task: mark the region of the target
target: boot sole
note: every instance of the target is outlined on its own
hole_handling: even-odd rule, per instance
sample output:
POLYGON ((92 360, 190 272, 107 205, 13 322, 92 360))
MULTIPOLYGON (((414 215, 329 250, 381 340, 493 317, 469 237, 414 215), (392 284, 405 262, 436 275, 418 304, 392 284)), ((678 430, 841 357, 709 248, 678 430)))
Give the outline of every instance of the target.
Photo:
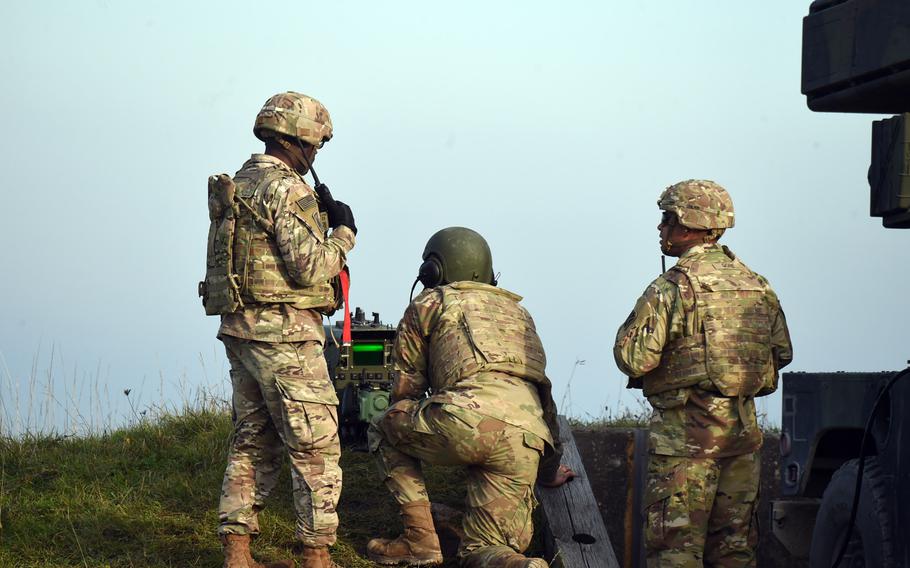
POLYGON ((369 559, 374 562, 383 565, 391 566, 404 564, 412 566, 429 566, 441 564, 443 562, 443 558, 441 555, 428 558, 407 557, 403 558, 399 557, 395 558, 387 557, 368 553, 369 559))

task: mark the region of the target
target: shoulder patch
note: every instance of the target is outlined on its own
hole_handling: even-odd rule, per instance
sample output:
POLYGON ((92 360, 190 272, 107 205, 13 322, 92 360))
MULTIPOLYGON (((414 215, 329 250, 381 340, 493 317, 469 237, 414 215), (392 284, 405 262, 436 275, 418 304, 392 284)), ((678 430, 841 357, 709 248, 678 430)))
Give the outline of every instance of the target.
POLYGON ((685 283, 688 279, 685 271, 681 267, 673 266, 662 275, 664 279, 678 286, 682 283, 685 283))
POLYGON ((300 210, 305 211, 312 208, 316 206, 316 200, 315 196, 311 195, 307 195, 295 201, 297 205, 300 210))
POLYGON ((314 236, 321 241, 326 237, 327 225, 323 219, 323 215, 319 212, 318 202, 315 195, 302 187, 292 191, 290 208, 296 217, 303 222, 314 236))

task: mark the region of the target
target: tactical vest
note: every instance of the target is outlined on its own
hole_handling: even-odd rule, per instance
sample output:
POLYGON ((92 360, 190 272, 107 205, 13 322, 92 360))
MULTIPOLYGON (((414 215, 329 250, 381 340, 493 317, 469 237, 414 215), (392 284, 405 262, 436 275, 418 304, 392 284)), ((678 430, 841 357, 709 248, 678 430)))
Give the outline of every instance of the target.
MULTIPOLYGON (((336 294, 337 282, 329 281, 311 286, 301 286, 290 278, 276 242, 272 223, 255 212, 255 204, 260 202, 268 188, 288 174, 277 167, 261 169, 240 170, 234 178, 231 206, 220 209, 221 217, 213 218, 211 182, 210 187, 210 228, 206 281, 200 284, 200 292, 208 315, 232 313, 249 304, 288 303, 299 309, 316 309, 325 313, 333 313, 341 294, 336 294)), ((317 227, 325 238, 328 225, 321 216, 317 216, 317 227)), ((222 194, 219 202, 224 202, 228 196, 222 194)))
POLYGON ((725 254, 719 262, 714 254, 710 260, 701 255, 682 260, 665 274, 665 278, 677 284, 688 279, 695 298, 694 309, 688 316, 695 318, 697 333, 668 343, 662 352, 660 366, 643 377, 643 389, 646 396, 697 384, 707 380, 723 395, 729 397, 753 397, 765 386, 773 385, 776 372, 771 349, 772 313, 767 299, 766 284, 742 263, 725 254))
POLYGON ((477 282, 458 282, 441 288, 443 296, 441 315, 429 344, 430 378, 434 391, 443 390, 479 372, 498 371, 507 373, 549 389, 550 382, 545 373, 546 359, 543 347, 528 314, 518 304, 520 297, 508 291, 477 282))

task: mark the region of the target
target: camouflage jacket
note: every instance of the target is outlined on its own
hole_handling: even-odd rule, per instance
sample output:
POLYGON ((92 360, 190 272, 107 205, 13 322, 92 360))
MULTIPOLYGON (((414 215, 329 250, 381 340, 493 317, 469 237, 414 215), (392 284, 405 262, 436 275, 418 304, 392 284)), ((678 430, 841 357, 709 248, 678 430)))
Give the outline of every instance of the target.
MULTIPOLYGON (((262 199, 250 204, 258 214, 273 224, 278 248, 288 273, 298 284, 305 285, 327 281, 339 273, 346 263, 346 256, 356 241, 352 230, 344 226, 338 227, 324 240, 317 237, 295 212, 296 202, 304 196, 315 196, 314 190, 307 185, 299 174, 279 159, 265 154, 254 154, 239 171, 265 174, 279 168, 284 174, 263 193, 262 199)), ((321 315, 317 310, 296 308, 287 303, 252 303, 237 312, 223 316, 218 334, 259 341, 276 343, 314 340, 325 341, 321 315)))
POLYGON ((403 399, 420 399, 428 395, 425 403, 451 404, 497 419, 541 437, 550 447, 541 463, 540 474, 543 479, 551 479, 561 457, 555 404, 552 398, 550 381, 544 373, 545 356, 531 316, 519 303, 521 297, 506 290, 475 282, 459 282, 426 290, 411 302, 401 320, 393 350, 393 364, 397 372, 392 391, 392 402, 403 399))
MULTIPOLYGON (((762 436, 757 424, 754 399, 750 397, 742 400, 722 396, 709 379, 694 385, 653 394, 648 399, 654 409, 651 419, 651 452, 662 455, 698 457, 727 457, 751 452, 760 447, 762 436)), ((641 377, 660 366, 662 353, 668 344, 700 333, 704 327, 695 307, 695 295, 685 278, 675 283, 663 274, 651 283, 637 302, 633 312, 618 330, 613 355, 620 370, 629 377, 629 388, 642 388, 641 377)), ((792 361, 792 347, 784 314, 774 293, 765 279, 759 276, 766 287, 767 299, 772 311, 770 343, 776 368, 780 369, 792 361)), ((729 250, 716 244, 707 244, 694 247, 685 252, 680 260, 695 260, 706 263, 727 261, 734 257, 729 250)))

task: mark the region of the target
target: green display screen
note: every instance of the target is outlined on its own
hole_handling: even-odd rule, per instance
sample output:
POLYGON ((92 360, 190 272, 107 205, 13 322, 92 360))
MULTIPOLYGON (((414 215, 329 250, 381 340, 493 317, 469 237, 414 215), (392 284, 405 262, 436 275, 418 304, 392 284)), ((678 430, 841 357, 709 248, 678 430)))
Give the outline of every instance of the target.
POLYGON ((354 366, 372 366, 384 364, 384 343, 359 343, 352 345, 353 359, 354 366))

